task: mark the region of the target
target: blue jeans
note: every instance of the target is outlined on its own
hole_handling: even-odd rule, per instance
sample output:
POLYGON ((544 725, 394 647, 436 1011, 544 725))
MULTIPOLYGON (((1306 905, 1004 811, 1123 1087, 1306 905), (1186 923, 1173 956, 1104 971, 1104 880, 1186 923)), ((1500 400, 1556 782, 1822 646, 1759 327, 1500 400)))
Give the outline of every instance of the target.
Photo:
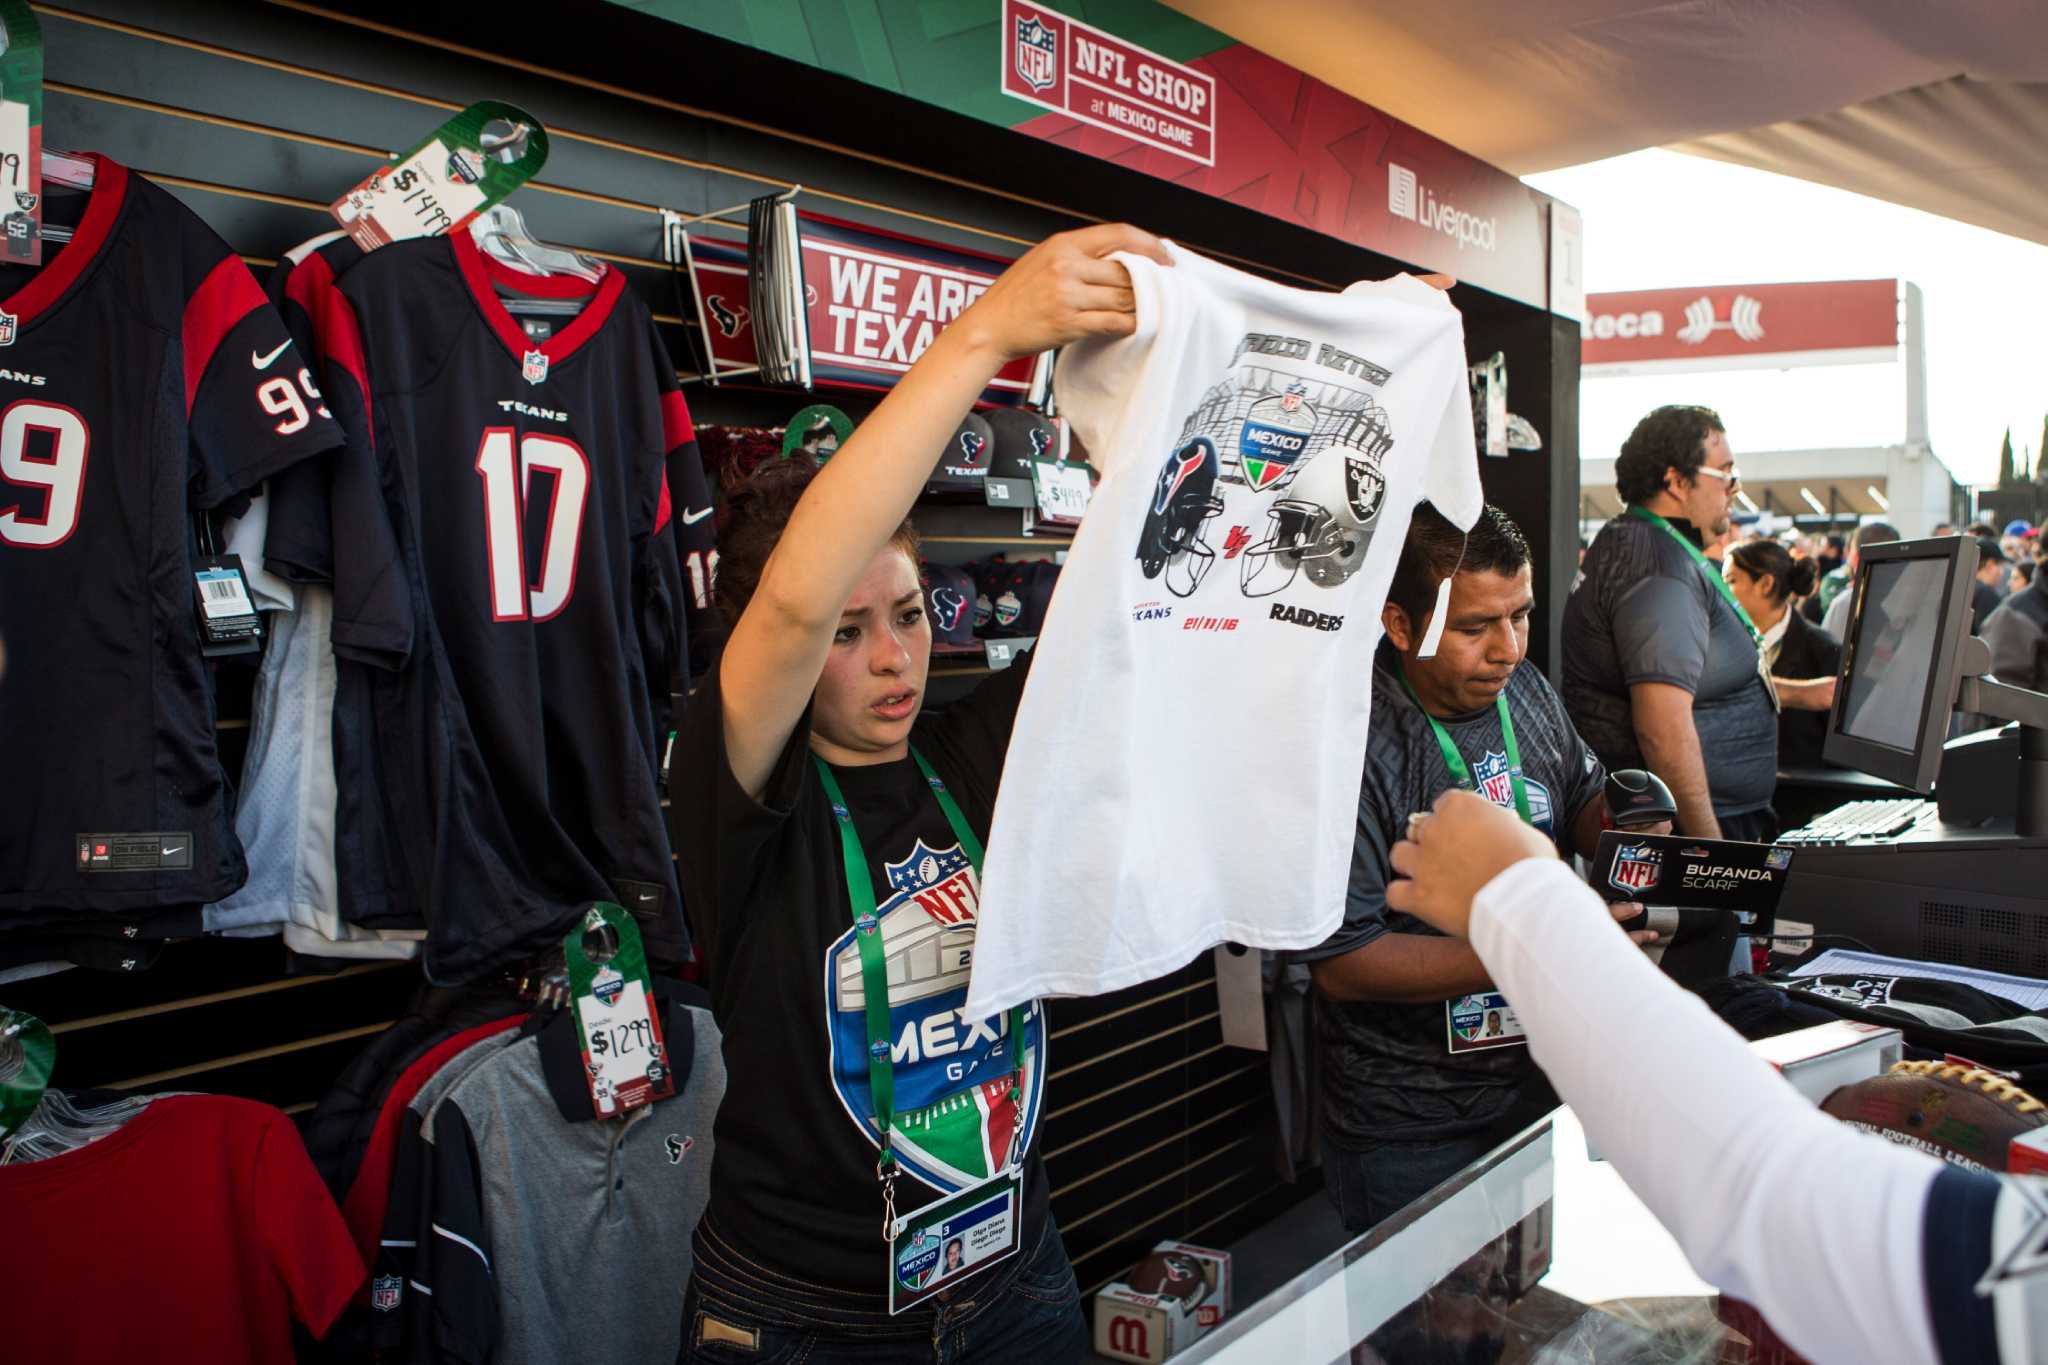
POLYGON ((1498 1140, 1487 1134, 1429 1142, 1388 1142, 1357 1151, 1338 1144, 1325 1132, 1322 1147, 1326 1189, 1348 1232, 1364 1232, 1396 1213, 1491 1150, 1498 1140))
POLYGON ((745 1262, 722 1243, 714 1229, 700 1225, 696 1243, 696 1265, 684 1301, 683 1336, 677 1365, 876 1365, 915 1362, 937 1365, 1066 1365, 1086 1358, 1090 1342, 1074 1273, 1057 1229, 1049 1217, 1037 1245, 990 1272, 985 1284, 965 1286, 965 1296, 933 1307, 926 1304, 893 1318, 877 1308, 848 1309, 843 1293, 805 1284, 745 1262))

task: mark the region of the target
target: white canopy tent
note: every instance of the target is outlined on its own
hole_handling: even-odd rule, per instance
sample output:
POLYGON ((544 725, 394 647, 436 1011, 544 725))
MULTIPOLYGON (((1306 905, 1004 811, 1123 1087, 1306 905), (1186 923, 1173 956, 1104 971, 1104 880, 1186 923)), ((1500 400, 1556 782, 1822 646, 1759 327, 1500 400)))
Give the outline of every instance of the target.
POLYGON ((1541 4, 1449 0, 1402 7, 1360 0, 1275 5, 1268 0, 1166 0, 1171 6, 1503 169, 1525 175, 1658 145, 1824 183, 2048 244, 2048 5, 2036 0, 1652 0, 1554 0, 1541 4))

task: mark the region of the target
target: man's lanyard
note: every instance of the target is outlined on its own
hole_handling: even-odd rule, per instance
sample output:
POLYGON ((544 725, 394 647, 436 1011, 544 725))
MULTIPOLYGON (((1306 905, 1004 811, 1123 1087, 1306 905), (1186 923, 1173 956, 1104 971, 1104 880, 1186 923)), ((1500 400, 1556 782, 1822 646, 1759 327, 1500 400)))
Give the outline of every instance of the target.
MULTIPOLYGON (((891 1237, 894 1218, 893 1184, 897 1171, 892 1142, 894 1129, 892 1027, 887 966, 869 862, 853 824, 850 809, 829 765, 813 753, 813 761, 830 802, 840 833, 843 866, 861 963, 868 1050, 868 1070, 874 1117, 882 1141, 876 1171, 885 1191, 884 1241, 891 1237)), ((918 750, 910 751, 978 878, 983 862, 984 850, 941 780, 918 750)), ((1024 1006, 1010 1010, 1009 1048, 1012 1067, 1011 1100, 1019 1099, 1023 1064, 1024 1006)))
POLYGON ((1639 505, 1632 505, 1626 510, 1629 515, 1660 528, 1683 548, 1696 562, 1707 578, 1726 601, 1750 635, 1758 655, 1758 671, 1774 711, 1782 710, 1776 680, 1770 670, 1770 662, 1767 658, 1762 634, 1736 596, 1723 571, 1704 555, 1700 548, 1662 517, 1639 505))
MULTIPOLYGON (((1469 767, 1449 733, 1423 705, 1405 676, 1405 671, 1397 663, 1395 673, 1405 691, 1432 730, 1453 780, 1461 789, 1477 792, 1478 787, 1469 767)), ((1514 727, 1504 688, 1495 701, 1503 736, 1511 788, 1516 812, 1525 824, 1534 825, 1514 727)))
POLYGON ((1762 646, 1762 635, 1726 580, 1725 574, 1689 539, 1663 517, 1639 505, 1632 505, 1627 510, 1629 515, 1660 528, 1683 548, 1704 571, 1709 580, 1732 608, 1760 651, 1762 646))

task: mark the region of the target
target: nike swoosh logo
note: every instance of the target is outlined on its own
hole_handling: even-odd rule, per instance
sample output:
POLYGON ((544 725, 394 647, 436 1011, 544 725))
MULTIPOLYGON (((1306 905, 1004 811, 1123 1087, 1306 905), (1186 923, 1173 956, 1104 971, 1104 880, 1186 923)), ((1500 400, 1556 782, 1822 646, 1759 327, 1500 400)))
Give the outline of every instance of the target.
POLYGON ((680 519, 683 525, 691 525, 711 515, 713 510, 710 506, 693 512, 685 510, 680 519))
POLYGON ((637 898, 642 901, 650 901, 656 898, 656 893, 643 893, 637 898))
POLYGON ((252 350, 252 366, 258 370, 267 369, 292 343, 288 340, 266 354, 260 356, 252 350))
POLYGON ((164 856, 174 855, 182 850, 182 845, 174 845, 161 847, 161 854, 164 856))

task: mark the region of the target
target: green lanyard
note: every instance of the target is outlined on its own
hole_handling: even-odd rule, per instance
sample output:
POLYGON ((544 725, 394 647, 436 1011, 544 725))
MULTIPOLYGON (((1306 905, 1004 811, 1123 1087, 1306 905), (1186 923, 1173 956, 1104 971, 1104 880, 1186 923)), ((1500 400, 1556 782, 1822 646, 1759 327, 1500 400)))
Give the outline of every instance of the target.
MULTIPOLYGON (((842 791, 828 764, 814 754, 813 760, 839 827, 843 864, 861 964, 868 1049, 868 1071, 875 1121, 882 1139, 876 1172, 885 1189, 884 1241, 893 1236, 893 1183, 898 1171, 892 1145, 895 1123, 891 1045, 893 1034, 888 989, 888 972, 870 867, 842 791)), ((913 747, 910 751, 977 876, 985 859, 982 847, 943 783, 920 752, 913 747)), ((1017 1006, 1010 1011, 1009 1046, 1012 1067, 1011 1100, 1017 1101, 1022 1078, 1025 1007, 1017 1006)))
POLYGON ((1638 505, 1632 505, 1626 510, 1629 515, 1660 528, 1681 546, 1705 572, 1707 577, 1732 608, 1758 648, 1762 649, 1762 635, 1728 583, 1724 574, 1692 541, 1662 517, 1638 505))
MULTIPOLYGON (((1477 784, 1466 761, 1448 732, 1423 705, 1405 676, 1405 671, 1397 663, 1395 671, 1401 685, 1431 728, 1453 780, 1462 790, 1477 792, 1477 784)), ((1534 825, 1516 736, 1504 689, 1496 698, 1496 708, 1503 735, 1512 793, 1516 812, 1525 824, 1534 825)))

